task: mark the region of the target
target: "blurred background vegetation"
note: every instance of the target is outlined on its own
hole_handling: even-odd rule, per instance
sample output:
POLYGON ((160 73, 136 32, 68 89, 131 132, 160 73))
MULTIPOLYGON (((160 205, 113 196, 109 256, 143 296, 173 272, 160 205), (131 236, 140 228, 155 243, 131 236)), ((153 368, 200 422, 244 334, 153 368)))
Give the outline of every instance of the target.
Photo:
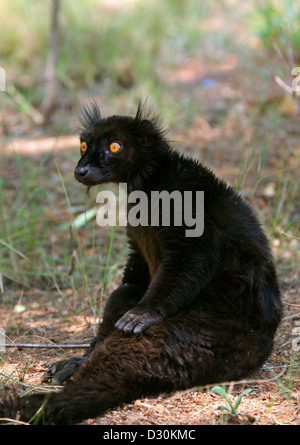
MULTIPOLYGON (((290 83, 291 67, 299 64, 300 50, 300 5, 290 0, 245 1, 227 0, 212 2, 205 0, 169 0, 145 2, 140 0, 103 0, 71 1, 14 0, 2 2, 0 14, 1 23, 0 62, 7 75, 7 95, 2 95, 2 103, 16 111, 27 112, 35 120, 40 121, 31 107, 41 109, 47 93, 47 72, 49 60, 55 52, 53 64, 58 91, 55 99, 56 119, 59 123, 68 122, 69 116, 64 112, 78 106, 78 101, 87 94, 100 95, 105 91, 110 99, 123 94, 122 88, 126 89, 127 100, 124 106, 142 96, 152 96, 160 109, 167 102, 166 109, 174 107, 178 100, 172 100, 170 88, 174 82, 171 74, 191 59, 215 62, 223 60, 231 54, 238 54, 251 81, 253 73, 250 65, 254 55, 268 58, 259 76, 260 83, 264 76, 280 74, 290 83), (51 19, 56 5, 56 29, 51 33, 51 19), (53 48, 53 36, 56 40, 57 49, 53 48)), ((2 116, 2 124, 7 123, 2 116)), ((182 108, 182 102, 176 106, 182 108)))
POLYGON ((235 185, 254 206, 270 237, 283 283, 294 287, 296 281, 297 259, 297 243, 299 235, 298 178, 300 140, 298 98, 291 94, 292 67, 300 65, 300 3, 290 0, 243 1, 233 0, 210 1, 206 0, 71 0, 3 0, 0 9, 1 36, 0 41, 0 66, 6 70, 6 91, 0 92, 0 153, 1 159, 0 188, 0 287, 5 308, 21 308, 25 312, 38 303, 33 298, 38 291, 40 304, 54 304, 57 309, 71 301, 72 310, 80 311, 87 306, 94 305, 100 294, 105 299, 105 286, 113 287, 122 270, 126 248, 124 233, 117 228, 100 229, 86 208, 93 212, 95 201, 93 193, 87 198, 82 187, 73 180, 73 170, 79 157, 77 137, 73 125, 76 120, 80 106, 92 96, 97 100, 104 115, 120 113, 134 114, 139 99, 148 97, 168 127, 175 147, 201 159, 215 169, 218 174, 235 185))
MULTIPOLYGON (((169 130, 169 136, 175 148, 210 165, 220 177, 234 185, 253 206, 269 237, 277 265, 285 312, 285 316, 277 336, 275 355, 263 370, 262 378, 276 375, 276 386, 258 385, 248 409, 261 414, 260 423, 296 422, 299 409, 299 357, 291 342, 299 314, 299 179, 300 133, 299 96, 292 91, 292 69, 300 65, 300 2, 292 0, 38 0, 2 0, 0 10, 1 35, 0 42, 0 65, 6 72, 6 91, 0 91, 0 326, 4 328, 9 340, 24 343, 88 343, 95 332, 95 322, 100 318, 106 298, 120 280, 127 252, 124 227, 97 227, 95 220, 97 189, 86 195, 84 187, 74 180, 73 172, 79 157, 79 145, 75 127, 80 107, 92 97, 96 99, 104 116, 114 114, 134 114, 139 100, 148 98, 169 130), (274 405, 276 418, 269 419, 274 405), (294 404, 298 387, 298 409, 294 404)), ((0 387, 12 378, 40 385, 40 377, 33 367, 28 367, 28 359, 38 364, 43 357, 48 362, 64 358, 49 350, 14 351, 1 357, 2 377, 0 387)), ((214 413, 206 418, 208 411, 197 407, 197 422, 218 422, 214 413)), ((180 420, 188 423, 193 416, 186 419, 180 410, 180 420)))

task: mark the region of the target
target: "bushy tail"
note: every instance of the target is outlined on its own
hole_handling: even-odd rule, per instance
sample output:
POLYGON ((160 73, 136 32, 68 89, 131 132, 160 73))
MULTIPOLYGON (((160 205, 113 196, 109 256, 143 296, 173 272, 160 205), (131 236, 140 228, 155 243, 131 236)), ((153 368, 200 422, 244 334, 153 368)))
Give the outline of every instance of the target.
POLYGON ((227 321, 215 323, 202 319, 202 329, 197 328, 191 323, 184 323, 178 318, 177 322, 167 321, 150 328, 142 335, 128 336, 115 330, 112 334, 96 347, 89 357, 60 392, 38 394, 22 397, 7 396, 0 400, 0 418, 10 418, 33 423, 56 424, 78 423, 85 419, 97 417, 107 410, 142 397, 157 395, 162 392, 169 392, 194 386, 239 379, 261 366, 271 352, 273 343, 272 335, 267 335, 260 332, 250 331, 239 322, 233 323, 231 320, 230 329, 227 321))
POLYGON ((144 395, 156 395, 163 391, 169 391, 174 389, 174 381, 176 377, 171 375, 171 369, 169 365, 163 339, 157 343, 151 341, 144 336, 139 338, 135 336, 129 337, 116 331, 115 334, 111 336, 96 348, 88 359, 78 370, 73 377, 63 388, 60 392, 53 392, 20 397, 13 395, 0 398, 0 418, 10 418, 32 423, 61 424, 78 423, 85 419, 96 417, 108 409, 116 407, 123 403, 128 403, 144 395), (170 378, 165 376, 169 372, 170 378))
MULTIPOLYGON (((32 424, 71 424, 78 423, 86 419, 96 417, 108 409, 117 406, 122 398, 122 395, 118 395, 118 397, 114 399, 113 392, 105 390, 102 394, 98 394, 93 390, 89 392, 87 388, 82 387, 82 384, 77 388, 72 385, 67 385, 67 387, 58 393, 54 392, 34 394, 29 396, 20 397, 15 395, 9 395, 1 399, 0 404, 0 423, 6 423, 15 420, 18 422, 24 422, 32 424)), ((122 401, 129 402, 135 398, 124 397, 122 401)))
POLYGON ((13 392, 13 393, 2 397, 0 401, 0 424, 10 423, 12 421, 17 422, 24 422, 32 424, 47 423, 45 418, 44 420, 43 410, 53 393, 44 394, 39 394, 28 396, 20 397, 13 392))

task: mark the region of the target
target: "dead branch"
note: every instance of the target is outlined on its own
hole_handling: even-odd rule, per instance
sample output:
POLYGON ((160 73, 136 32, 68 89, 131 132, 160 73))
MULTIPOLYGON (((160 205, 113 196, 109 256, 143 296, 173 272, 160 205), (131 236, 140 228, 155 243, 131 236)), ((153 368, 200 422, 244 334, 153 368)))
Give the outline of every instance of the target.
POLYGON ((23 344, 15 343, 17 344, 11 343, 7 343, 9 344, 0 345, 6 348, 14 348, 12 347, 20 348, 39 348, 52 349, 56 348, 60 349, 60 348, 64 349, 71 348, 69 349, 76 348, 85 348, 89 347, 89 344, 39 344, 23 344))

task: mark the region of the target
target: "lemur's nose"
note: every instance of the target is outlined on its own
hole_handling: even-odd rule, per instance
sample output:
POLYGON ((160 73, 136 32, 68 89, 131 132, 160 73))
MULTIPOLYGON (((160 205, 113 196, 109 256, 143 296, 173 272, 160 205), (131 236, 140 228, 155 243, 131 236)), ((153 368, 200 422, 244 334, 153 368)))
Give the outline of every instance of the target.
POLYGON ((87 174, 89 170, 88 167, 76 167, 74 171, 75 177, 78 178, 84 178, 87 174))

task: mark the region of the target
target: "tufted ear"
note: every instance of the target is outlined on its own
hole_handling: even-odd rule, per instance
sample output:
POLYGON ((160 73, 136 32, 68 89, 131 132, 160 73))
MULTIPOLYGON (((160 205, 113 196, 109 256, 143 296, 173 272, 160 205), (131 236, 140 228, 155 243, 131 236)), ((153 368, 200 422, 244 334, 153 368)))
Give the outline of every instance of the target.
POLYGON ((140 128, 142 131, 152 133, 156 131, 154 126, 151 120, 145 118, 141 120, 140 124, 140 128))
POLYGON ((154 125, 153 124, 150 119, 142 119, 139 126, 138 133, 138 142, 143 145, 149 146, 156 142, 158 138, 158 135, 154 125))
POLYGON ((137 134, 138 142, 143 145, 150 146, 155 144, 160 139, 164 137, 165 131, 160 127, 158 116, 154 113, 153 109, 148 106, 146 100, 144 103, 140 102, 137 111, 136 115, 134 119, 137 125, 137 134))
POLYGON ((80 111, 79 118, 80 123, 81 124, 77 125, 79 131, 81 132, 85 130, 87 131, 91 130, 96 123, 101 120, 101 115, 100 110, 95 100, 93 99, 92 99, 89 104, 84 106, 80 111))

